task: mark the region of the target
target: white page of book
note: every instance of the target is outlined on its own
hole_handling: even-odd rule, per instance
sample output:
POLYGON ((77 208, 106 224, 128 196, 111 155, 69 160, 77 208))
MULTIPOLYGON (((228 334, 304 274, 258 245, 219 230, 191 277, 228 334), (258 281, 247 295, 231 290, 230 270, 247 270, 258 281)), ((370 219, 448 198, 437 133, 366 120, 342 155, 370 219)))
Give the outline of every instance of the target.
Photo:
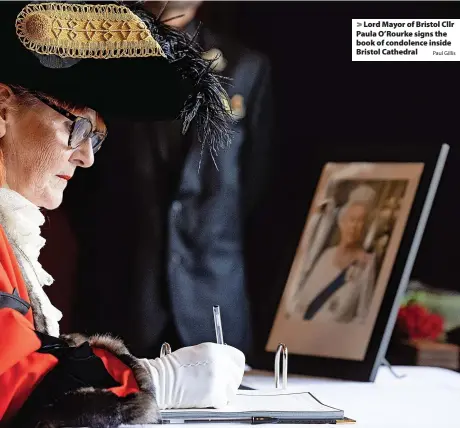
POLYGON ((306 392, 283 390, 268 390, 264 391, 258 390, 250 391, 252 390, 239 391, 233 401, 223 408, 215 409, 216 408, 203 409, 175 409, 160 411, 163 416, 179 417, 181 415, 186 415, 189 417, 198 417, 198 415, 203 415, 208 416, 216 414, 222 416, 225 414, 257 414, 274 415, 280 413, 284 413, 288 414, 293 413, 301 414, 316 413, 327 414, 332 412, 336 412, 341 410, 319 403, 310 393, 306 392))

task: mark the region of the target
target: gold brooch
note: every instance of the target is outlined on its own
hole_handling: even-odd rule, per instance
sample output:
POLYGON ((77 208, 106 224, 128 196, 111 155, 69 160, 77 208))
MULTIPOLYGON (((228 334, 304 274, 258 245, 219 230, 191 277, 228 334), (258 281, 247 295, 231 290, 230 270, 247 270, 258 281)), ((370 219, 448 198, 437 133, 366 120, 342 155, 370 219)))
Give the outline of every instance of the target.
POLYGON ((100 59, 128 57, 136 57, 165 56, 159 44, 152 36, 145 23, 126 7, 112 4, 104 5, 49 3, 30 4, 23 8, 16 20, 16 32, 23 45, 28 49, 40 54, 74 58, 95 58, 100 59))

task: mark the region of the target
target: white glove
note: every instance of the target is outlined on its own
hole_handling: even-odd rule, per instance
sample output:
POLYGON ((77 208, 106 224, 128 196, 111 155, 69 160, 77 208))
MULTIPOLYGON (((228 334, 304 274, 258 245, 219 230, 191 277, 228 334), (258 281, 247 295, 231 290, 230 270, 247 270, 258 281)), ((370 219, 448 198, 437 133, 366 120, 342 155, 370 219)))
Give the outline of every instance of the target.
POLYGON ((235 395, 243 379, 245 364, 245 357, 243 353, 234 347, 212 343, 203 343, 199 345, 181 348, 176 351, 154 360, 144 360, 148 365, 153 378, 156 394, 156 399, 159 409, 182 408, 203 408, 212 407, 217 408, 225 406, 235 395))

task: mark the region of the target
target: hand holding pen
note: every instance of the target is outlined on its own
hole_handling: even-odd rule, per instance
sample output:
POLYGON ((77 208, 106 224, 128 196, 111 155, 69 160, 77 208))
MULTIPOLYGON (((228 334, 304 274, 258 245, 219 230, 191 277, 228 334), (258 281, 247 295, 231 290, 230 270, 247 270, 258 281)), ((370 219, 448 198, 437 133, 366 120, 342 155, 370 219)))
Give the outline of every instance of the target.
POLYGON ((161 357, 154 360, 149 360, 150 367, 156 392, 156 398, 159 409, 182 408, 203 408, 210 407, 219 408, 224 406, 235 397, 244 375, 245 357, 241 351, 231 346, 219 346, 223 343, 222 323, 220 317, 220 307, 213 307, 217 343, 208 342, 193 346, 184 347, 172 352, 168 344, 164 344, 162 348, 161 357))
POLYGON ((210 342, 182 348, 154 360, 149 360, 154 385, 157 404, 160 410, 175 408, 204 408, 208 407, 221 408, 234 398, 244 375, 245 358, 242 352, 232 346, 223 346, 210 342))

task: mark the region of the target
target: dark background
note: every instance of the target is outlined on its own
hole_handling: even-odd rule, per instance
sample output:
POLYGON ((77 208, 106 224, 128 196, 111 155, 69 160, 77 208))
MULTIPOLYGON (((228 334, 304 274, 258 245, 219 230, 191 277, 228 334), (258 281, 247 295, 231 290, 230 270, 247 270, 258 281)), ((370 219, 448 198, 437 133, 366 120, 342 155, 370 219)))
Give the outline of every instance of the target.
POLYGON ((458 62, 351 62, 351 20, 358 18, 460 18, 460 4, 456 2, 284 2, 205 2, 199 15, 207 25, 237 38, 245 44, 266 54, 271 59, 277 118, 276 160, 269 195, 259 215, 260 221, 252 236, 258 243, 257 259, 251 269, 258 269, 257 280, 265 289, 286 281, 311 201, 304 196, 308 185, 311 155, 318 146, 348 141, 377 149, 381 144, 397 146, 401 144, 438 145, 444 142, 451 146, 449 158, 419 252, 412 276, 435 287, 459 291, 457 252, 460 231, 458 221, 460 210, 458 199, 460 156, 459 146, 460 130, 459 123, 460 68, 458 62))
MULTIPOLYGON (((456 2, 266 2, 206 2, 200 12, 202 20, 210 27, 233 36, 245 44, 266 54, 271 60, 277 121, 273 172, 267 195, 255 218, 248 236, 249 259, 248 270, 252 301, 257 303, 255 319, 256 338, 263 349, 266 338, 260 334, 270 327, 298 245, 309 207, 318 169, 315 153, 319 147, 323 151, 341 142, 362 145, 364 154, 387 144, 397 149, 400 144, 416 145, 422 153, 427 146, 448 143, 451 147, 448 161, 416 261, 412 276, 435 287, 459 291, 457 250, 460 240, 458 191, 460 180, 457 173, 460 169, 460 128, 458 103, 460 92, 460 65, 456 62, 351 62, 351 20, 359 18, 428 18, 450 19, 460 18, 460 4, 456 2)), ((72 262, 76 256, 69 227, 58 211, 51 213, 43 233, 52 226, 61 229, 60 239, 48 242, 41 257, 43 266, 50 266, 56 254, 61 254, 60 264, 51 271, 57 284, 63 284, 76 274, 72 262)), ((50 300, 66 314, 61 323, 64 332, 72 311, 72 287, 49 288, 50 300)))

